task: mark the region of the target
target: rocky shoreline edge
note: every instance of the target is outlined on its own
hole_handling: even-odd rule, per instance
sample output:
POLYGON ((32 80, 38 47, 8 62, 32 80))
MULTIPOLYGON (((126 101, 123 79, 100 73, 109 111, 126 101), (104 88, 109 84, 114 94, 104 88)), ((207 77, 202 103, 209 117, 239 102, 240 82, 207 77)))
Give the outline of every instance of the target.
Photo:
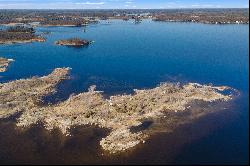
POLYGON ((13 40, 1 41, 0 39, 0 44, 20 44, 25 43, 40 42, 44 42, 47 40, 45 38, 41 37, 36 37, 38 38, 34 38, 29 40, 13 40))

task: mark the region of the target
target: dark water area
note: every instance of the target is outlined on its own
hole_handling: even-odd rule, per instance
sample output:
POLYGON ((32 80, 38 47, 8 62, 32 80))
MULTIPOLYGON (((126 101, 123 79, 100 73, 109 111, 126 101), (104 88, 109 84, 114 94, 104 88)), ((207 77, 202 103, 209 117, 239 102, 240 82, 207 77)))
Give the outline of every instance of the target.
MULTIPOLYGON (((186 163, 194 164, 198 163, 203 164, 212 164, 216 163, 225 164, 247 164, 247 146, 238 143, 247 139, 246 135, 233 135, 232 129, 238 130, 243 128, 239 125, 235 126, 241 118, 239 114, 233 110, 227 109, 210 114, 191 123, 186 124, 179 127, 170 133, 160 132, 153 135, 150 138, 145 144, 140 144, 134 148, 125 153, 114 155, 110 155, 104 152, 99 145, 99 141, 109 133, 109 130, 102 129, 91 126, 79 126, 72 129, 71 136, 65 136, 58 130, 48 131, 43 128, 42 124, 35 125, 28 129, 20 129, 16 127, 14 121, 2 121, 0 124, 0 160, 1 164, 188 164, 186 163)), ((151 121, 146 121, 139 129, 144 130, 153 125, 151 121)))
MULTIPOLYGON (((206 164, 212 164, 216 163, 225 164, 248 164, 249 162, 249 108, 248 97, 245 96, 235 102, 235 108, 227 110, 222 114, 212 120, 215 126, 213 132, 207 132, 204 137, 184 146, 179 154, 175 158, 175 162, 178 164, 190 163, 191 164, 199 163, 206 164)), ((205 121, 210 120, 205 118, 205 121)))
MULTIPOLYGON (((248 79, 249 71, 249 25, 213 25, 189 23, 164 23, 145 20, 139 24, 117 20, 112 20, 110 24, 104 21, 99 24, 91 25, 87 27, 37 27, 38 33, 51 32, 46 35, 47 41, 43 43, 39 43, 8 45, 0 45, 0 56, 15 59, 6 72, 1 74, 0 82, 6 82, 22 78, 28 78, 32 76, 40 76, 48 74, 56 67, 72 67, 71 78, 60 85, 56 94, 45 99, 48 102, 56 103, 67 99, 70 94, 86 91, 92 85, 97 85, 97 90, 103 90, 106 96, 114 94, 131 93, 135 89, 152 88, 166 81, 183 83, 192 82, 230 86, 240 91, 240 96, 233 102, 233 106, 201 118, 192 123, 181 126, 171 133, 162 132, 154 135, 144 144, 140 145, 126 153, 114 156, 109 156, 102 151, 99 142, 109 131, 92 127, 81 126, 73 129, 71 138, 64 136, 57 130, 50 132, 43 129, 42 125, 34 126, 30 129, 22 130, 16 128, 14 121, 0 120, 0 164, 144 164, 208 164, 245 164, 249 163, 248 151, 249 139, 249 101, 249 83, 248 79), (71 38, 72 37, 81 37, 95 42, 87 47, 81 48, 72 48, 54 45, 55 40, 71 38)), ((146 130, 155 124, 149 122, 133 130, 146 130)))

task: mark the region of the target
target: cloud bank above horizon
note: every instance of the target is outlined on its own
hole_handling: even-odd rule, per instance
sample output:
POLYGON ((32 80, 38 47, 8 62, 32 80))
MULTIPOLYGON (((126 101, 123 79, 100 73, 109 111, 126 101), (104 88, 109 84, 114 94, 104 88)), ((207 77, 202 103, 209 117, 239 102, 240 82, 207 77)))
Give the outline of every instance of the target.
POLYGON ((0 0, 0 9, 157 9, 186 8, 249 8, 249 0, 0 0))

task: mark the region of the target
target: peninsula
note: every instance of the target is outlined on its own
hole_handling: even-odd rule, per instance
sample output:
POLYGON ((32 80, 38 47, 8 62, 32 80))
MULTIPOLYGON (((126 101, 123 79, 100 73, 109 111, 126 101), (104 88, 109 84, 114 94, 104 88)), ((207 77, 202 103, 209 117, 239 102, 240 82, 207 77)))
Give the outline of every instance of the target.
POLYGON ((44 42, 45 40, 44 38, 35 34, 35 30, 33 28, 29 28, 22 26, 13 26, 15 27, 10 27, 5 30, 0 30, 0 44, 8 44, 21 43, 38 42, 44 42))
POLYGON ((0 84, 0 119, 7 118, 13 115, 20 114, 17 118, 17 126, 20 128, 27 128, 32 125, 41 122, 47 130, 51 130, 56 128, 60 129, 63 134, 70 135, 70 129, 75 126, 84 125, 93 125, 111 130, 109 135, 101 140, 100 144, 104 151, 111 153, 117 153, 125 151, 132 148, 141 143, 145 142, 151 134, 145 130, 139 128, 149 119, 154 123, 157 119, 161 118, 165 119, 164 125, 166 130, 170 132, 174 130, 181 124, 189 123, 193 120, 205 115, 211 112, 205 109, 192 109, 201 102, 204 106, 219 102, 227 102, 235 97, 231 94, 223 94, 223 91, 232 91, 235 89, 225 86, 218 87, 209 85, 201 85, 197 83, 190 83, 182 85, 179 83, 164 83, 152 89, 134 90, 134 94, 122 95, 116 95, 109 98, 105 99, 101 91, 96 91, 96 86, 91 86, 88 91, 76 95, 72 95, 66 100, 56 104, 48 105, 44 104, 43 98, 56 92, 58 84, 64 80, 69 79, 70 68, 57 68, 49 75, 41 77, 34 77, 27 79, 23 79, 0 84))

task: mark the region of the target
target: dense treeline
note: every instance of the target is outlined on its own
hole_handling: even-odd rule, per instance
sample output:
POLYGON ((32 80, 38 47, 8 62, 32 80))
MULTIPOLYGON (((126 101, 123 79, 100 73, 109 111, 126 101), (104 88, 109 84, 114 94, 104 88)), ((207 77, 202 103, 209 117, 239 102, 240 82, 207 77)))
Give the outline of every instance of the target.
POLYGON ((0 31, 0 39, 1 41, 8 40, 29 40, 35 38, 36 36, 35 34, 22 32, 17 33, 2 31, 0 31))
POLYGON ((34 28, 30 27, 18 26, 12 26, 14 27, 10 27, 5 31, 9 32, 13 32, 26 33, 35 33, 35 32, 34 28))
POLYGON ((177 13, 168 13, 156 14, 153 20, 156 21, 170 21, 189 22, 197 22, 213 24, 217 24, 236 23, 240 23, 245 24, 249 23, 249 17, 245 15, 242 13, 222 13, 224 12, 218 13, 210 13, 209 15, 206 13, 186 13, 181 12, 177 13))
POLYGON ((84 24, 88 23, 87 22, 85 19, 75 18, 77 19, 67 18, 63 18, 58 17, 54 18, 50 18, 44 19, 44 21, 39 22, 43 25, 66 25, 81 26, 84 24))
POLYGON ((13 26, 15 27, 10 27, 5 30, 0 30, 0 43, 16 41, 25 41, 35 39, 39 40, 43 40, 43 38, 35 34, 35 30, 33 28, 21 26, 13 26))

